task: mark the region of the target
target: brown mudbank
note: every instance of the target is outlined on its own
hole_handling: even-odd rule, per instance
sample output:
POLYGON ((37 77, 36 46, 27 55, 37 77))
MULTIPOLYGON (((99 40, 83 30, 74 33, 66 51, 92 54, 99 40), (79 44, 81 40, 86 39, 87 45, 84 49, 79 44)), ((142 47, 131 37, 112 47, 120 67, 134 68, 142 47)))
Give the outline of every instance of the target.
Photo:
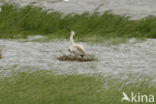
POLYGON ((59 57, 58 56, 58 60, 63 61, 96 61, 97 60, 94 55, 89 55, 86 57, 77 56, 69 55, 64 55, 59 57))

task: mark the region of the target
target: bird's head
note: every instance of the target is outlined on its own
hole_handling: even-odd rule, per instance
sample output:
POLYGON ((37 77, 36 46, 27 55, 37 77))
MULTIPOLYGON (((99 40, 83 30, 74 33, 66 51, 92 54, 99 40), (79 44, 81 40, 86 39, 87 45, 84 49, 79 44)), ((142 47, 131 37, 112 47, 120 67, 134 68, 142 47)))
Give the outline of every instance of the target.
POLYGON ((70 35, 75 35, 75 32, 71 30, 70 35))

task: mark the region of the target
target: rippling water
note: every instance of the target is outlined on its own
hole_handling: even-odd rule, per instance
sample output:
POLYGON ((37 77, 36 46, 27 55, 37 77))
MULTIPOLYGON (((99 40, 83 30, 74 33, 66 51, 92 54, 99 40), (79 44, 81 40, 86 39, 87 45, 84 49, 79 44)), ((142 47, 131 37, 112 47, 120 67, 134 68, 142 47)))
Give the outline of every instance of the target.
POLYGON ((103 4, 103 7, 102 5, 100 9, 99 7, 99 12, 102 12, 108 10, 113 10, 111 11, 115 14, 120 14, 133 17, 131 18, 133 19, 137 19, 150 15, 156 15, 156 0, 40 0, 38 3, 38 0, 4 0, 7 1, 16 2, 23 6, 26 5, 30 4, 32 2, 36 2, 35 6, 36 5, 39 5, 45 8, 49 9, 53 9, 57 11, 60 11, 64 13, 72 13, 70 12, 79 13, 90 12, 90 13, 94 11, 99 5, 103 4))
MULTIPOLYGON (((69 44, 66 41, 62 42, 59 41, 46 43, 28 42, 24 42, 4 40, 0 40, 0 45, 5 45, 3 52, 4 58, 0 60, 0 72, 7 75, 9 73, 15 70, 22 71, 19 69, 32 68, 38 70, 38 69, 45 70, 52 70, 58 73, 73 73, 84 74, 82 73, 89 74, 98 73, 107 75, 111 74, 115 76, 113 77, 127 78, 130 73, 140 75, 156 76, 156 39, 146 39, 148 40, 140 43, 136 43, 131 39, 129 43, 125 43, 113 46, 106 46, 105 44, 97 45, 89 45, 85 43, 80 43, 85 46, 88 52, 96 55, 99 61, 89 62, 67 62, 59 61, 55 58, 63 54, 68 54, 67 48, 69 44)), ((53 9, 65 13, 76 12, 74 13, 93 12, 99 5, 103 4, 99 10, 101 12, 108 10, 112 10, 112 13, 125 15, 132 16, 133 19, 138 19, 150 15, 156 15, 156 0, 71 0, 67 1, 59 0, 41 0, 38 3, 37 0, 9 0, 12 2, 16 2, 23 6, 30 4, 32 2, 37 2, 33 5, 38 5, 44 8, 49 9, 53 9)), ((154 78, 156 82, 156 77, 154 77, 154 78)))
POLYGON ((127 78, 129 74, 145 75, 152 76, 156 76, 156 72, 155 67, 156 69, 156 40, 154 39, 149 39, 146 41, 138 43, 135 42, 135 39, 131 39, 128 43, 124 43, 117 45, 108 46, 104 44, 92 45, 84 43, 80 43, 78 44, 83 44, 89 54, 94 54, 98 59, 98 61, 88 62, 66 61, 60 61, 56 58, 64 54, 69 54, 67 50, 69 43, 66 41, 63 42, 59 41, 50 42, 46 43, 30 42, 10 41, 6 40, 0 40, 0 44, 5 46, 3 50, 3 56, 4 58, 0 60, 0 72, 4 73, 2 75, 7 74, 13 71, 17 72, 20 71, 24 71, 24 69, 30 69, 28 68, 35 70, 52 70, 58 73, 63 74, 67 73, 84 74, 94 74, 96 73, 106 75, 112 74, 114 77, 127 78))

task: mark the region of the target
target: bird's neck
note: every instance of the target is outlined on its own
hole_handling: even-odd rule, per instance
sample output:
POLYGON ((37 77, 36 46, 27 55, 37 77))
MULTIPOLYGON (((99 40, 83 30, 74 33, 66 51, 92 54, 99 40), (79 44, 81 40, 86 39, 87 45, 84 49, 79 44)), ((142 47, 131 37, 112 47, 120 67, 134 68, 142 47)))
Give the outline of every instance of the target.
POLYGON ((73 35, 74 34, 71 34, 70 39, 70 44, 73 45, 74 44, 73 35))

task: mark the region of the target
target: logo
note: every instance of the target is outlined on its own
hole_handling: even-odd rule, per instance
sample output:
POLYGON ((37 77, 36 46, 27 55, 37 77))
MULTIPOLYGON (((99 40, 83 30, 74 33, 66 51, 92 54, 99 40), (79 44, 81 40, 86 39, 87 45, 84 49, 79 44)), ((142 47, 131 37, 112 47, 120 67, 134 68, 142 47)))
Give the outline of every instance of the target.
POLYGON ((143 95, 139 93, 136 94, 132 92, 131 93, 129 97, 128 96, 125 92, 121 93, 123 94, 123 96, 121 100, 121 102, 125 101, 132 102, 146 102, 147 104, 147 102, 151 103, 154 102, 154 95, 144 95, 146 94, 143 95))

